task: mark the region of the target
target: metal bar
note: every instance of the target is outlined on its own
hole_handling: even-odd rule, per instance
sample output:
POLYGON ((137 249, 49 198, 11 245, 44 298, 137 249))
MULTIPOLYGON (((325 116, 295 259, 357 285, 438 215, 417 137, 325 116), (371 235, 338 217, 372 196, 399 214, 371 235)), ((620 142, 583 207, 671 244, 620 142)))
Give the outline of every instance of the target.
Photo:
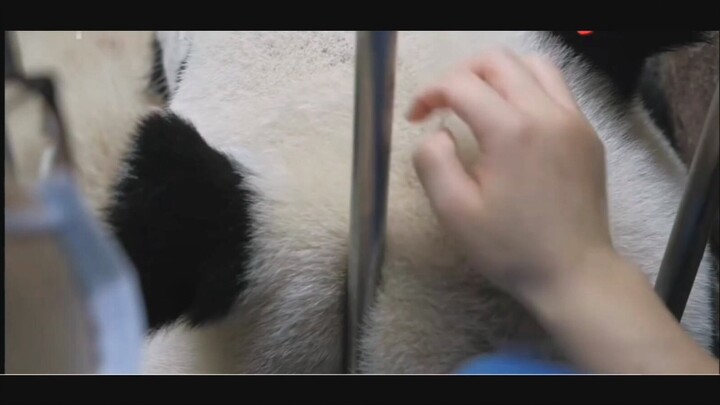
POLYGON ((21 61, 21 56, 16 46, 17 42, 14 32, 10 31, 5 31, 4 39, 5 43, 5 77, 14 77, 22 75, 23 71, 21 61))
POLYGON ((73 171, 75 167, 68 134, 64 121, 63 115, 59 105, 54 82, 48 77, 36 81, 39 85, 38 89, 42 93, 46 100, 45 121, 43 124, 47 133, 55 143, 53 147, 50 164, 52 170, 56 170, 73 171))
POLYGON ((16 168, 14 156, 12 150, 11 143, 10 145, 7 132, 5 129, 4 133, 5 161, 5 166, 6 174, 13 178, 17 177, 16 176, 16 168))
MULTIPOLYGON (((4 35, 5 51, 5 77, 16 77, 21 69, 18 52, 15 48, 15 40, 13 32, 6 31, 4 35)), ((4 131, 5 159, 5 168, 12 178, 16 176, 15 169, 16 171, 14 156, 12 151, 12 147, 9 140, 7 130, 7 124, 6 122, 4 131)))
POLYGON ((718 88, 716 88, 693 159, 685 192, 676 217, 675 222, 655 286, 657 292, 677 319, 681 319, 701 261, 712 227, 715 223, 718 214, 719 124, 718 88))
POLYGON ((352 184, 350 244, 347 290, 344 365, 348 373, 357 373, 359 357, 359 343, 364 317, 375 296, 375 290, 380 278, 380 269, 384 255, 385 231, 394 93, 397 35, 396 31, 381 31, 373 32, 359 31, 357 35, 355 93, 355 108, 352 184))

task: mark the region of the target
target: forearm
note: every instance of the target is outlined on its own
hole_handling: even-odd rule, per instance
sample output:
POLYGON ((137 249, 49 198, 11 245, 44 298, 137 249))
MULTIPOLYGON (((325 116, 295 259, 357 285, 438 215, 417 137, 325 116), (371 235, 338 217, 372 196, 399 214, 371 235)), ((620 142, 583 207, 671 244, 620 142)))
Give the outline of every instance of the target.
POLYGON ((590 372, 634 374, 682 374, 699 373, 718 374, 718 362, 702 350, 680 326, 663 304, 641 272, 629 263, 615 256, 602 256, 590 259, 584 266, 589 270, 577 269, 572 279, 559 280, 548 288, 526 295, 527 305, 567 355, 579 367, 590 372))

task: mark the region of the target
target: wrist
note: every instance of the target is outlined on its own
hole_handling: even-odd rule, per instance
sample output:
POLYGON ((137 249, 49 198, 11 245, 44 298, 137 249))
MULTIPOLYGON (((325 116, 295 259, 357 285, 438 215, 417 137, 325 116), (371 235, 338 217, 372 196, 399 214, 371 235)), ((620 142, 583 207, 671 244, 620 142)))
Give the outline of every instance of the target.
POLYGON ((586 249, 574 260, 565 262, 534 281, 529 280, 516 288, 515 295, 530 311, 541 317, 547 312, 551 312, 556 308, 570 305, 577 300, 585 299, 596 291, 607 292, 607 283, 624 278, 637 279, 643 277, 642 273, 629 262, 623 258, 611 247, 586 249))
POLYGON ((567 269, 557 273, 559 277, 525 292, 522 298, 526 306, 569 358, 578 366, 592 372, 615 373, 716 373, 718 363, 711 359, 678 324, 655 293, 649 280, 636 266, 610 249, 586 252, 583 259, 576 262, 575 268, 567 269))

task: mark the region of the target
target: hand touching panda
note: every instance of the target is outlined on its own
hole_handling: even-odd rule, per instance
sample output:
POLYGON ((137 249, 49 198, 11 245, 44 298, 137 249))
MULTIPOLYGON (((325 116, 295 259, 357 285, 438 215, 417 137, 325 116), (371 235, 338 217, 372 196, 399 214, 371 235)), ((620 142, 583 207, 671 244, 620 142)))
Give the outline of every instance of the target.
POLYGON ((577 105, 559 70, 544 58, 522 57, 506 51, 496 51, 466 62, 417 96, 408 114, 410 121, 421 121, 438 109, 450 109, 471 128, 481 151, 482 158, 474 167, 464 167, 457 155, 453 136, 446 130, 430 135, 414 154, 415 168, 437 217, 465 248, 472 263, 485 276, 526 304, 579 367, 595 372, 622 373, 653 373, 718 372, 718 363, 695 344, 664 307, 641 272, 614 251, 609 229, 603 144, 577 105))
POLYGON ((475 135, 483 157, 475 167, 464 168, 456 156, 453 138, 447 130, 431 135, 417 150, 414 161, 421 181, 439 218, 459 237, 485 275, 502 286, 518 293, 539 283, 547 283, 578 266, 588 252, 605 253, 612 249, 608 224, 603 145, 577 106, 560 73, 544 59, 532 57, 522 59, 509 52, 499 51, 468 62, 422 93, 415 101, 408 116, 412 120, 422 120, 437 108, 449 108, 465 121, 475 135))

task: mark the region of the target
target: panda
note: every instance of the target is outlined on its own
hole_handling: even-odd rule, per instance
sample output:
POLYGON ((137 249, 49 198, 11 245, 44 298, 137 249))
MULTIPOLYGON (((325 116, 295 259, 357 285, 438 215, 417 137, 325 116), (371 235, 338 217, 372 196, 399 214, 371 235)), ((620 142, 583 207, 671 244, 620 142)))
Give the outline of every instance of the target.
MULTIPOLYGON (((342 373, 344 306, 348 251, 353 125, 355 32, 157 32, 154 39, 155 59, 153 86, 166 98, 166 106, 141 120, 112 189, 112 202, 104 209, 104 218, 138 269, 149 322, 143 365, 145 373, 342 373)), ((664 51, 704 41, 704 32, 598 32, 583 36, 574 31, 502 32, 399 32, 397 50, 396 79, 385 258, 376 298, 366 317, 360 347, 360 373, 449 374, 466 359, 520 342, 539 346, 550 359, 560 356, 546 335, 519 304, 478 275, 437 222, 411 165, 411 154, 422 137, 442 124, 452 129, 464 159, 474 159, 470 131, 451 113, 439 114, 423 125, 410 125, 401 116, 418 90, 464 59, 499 49, 546 55, 560 67, 577 100, 604 143, 607 161, 611 230, 617 250, 642 268, 651 283, 656 278, 686 181, 687 170, 639 97, 639 82, 644 61, 664 51)), ((709 248, 703 258, 681 323, 706 350, 717 350, 713 262, 709 248)))

